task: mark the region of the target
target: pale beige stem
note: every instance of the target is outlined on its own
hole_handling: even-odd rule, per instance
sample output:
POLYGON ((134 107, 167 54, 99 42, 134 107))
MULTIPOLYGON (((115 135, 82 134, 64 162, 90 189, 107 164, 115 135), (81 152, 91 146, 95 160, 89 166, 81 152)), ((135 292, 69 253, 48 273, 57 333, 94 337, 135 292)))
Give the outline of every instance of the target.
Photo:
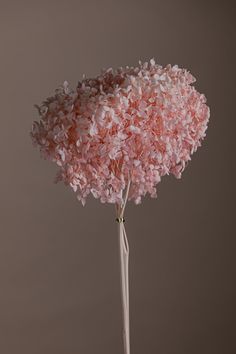
POLYGON ((119 221, 118 224, 119 246, 120 250, 120 263, 121 285, 122 304, 123 314, 123 332, 124 350, 124 354, 130 354, 130 336, 129 313, 129 280, 128 276, 129 254, 129 247, 125 228, 124 223, 124 212, 126 204, 128 199, 128 195, 130 186, 130 182, 129 180, 126 192, 124 202, 121 207, 117 206, 117 217, 119 221))

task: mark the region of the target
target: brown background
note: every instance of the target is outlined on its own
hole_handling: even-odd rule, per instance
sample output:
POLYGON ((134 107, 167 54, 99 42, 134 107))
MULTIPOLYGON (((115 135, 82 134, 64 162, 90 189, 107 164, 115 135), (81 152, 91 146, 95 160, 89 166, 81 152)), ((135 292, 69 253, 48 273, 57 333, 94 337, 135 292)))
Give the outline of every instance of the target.
POLYGON ((236 354, 236 322, 235 195, 235 12, 233 1, 156 1, 152 0, 124 1, 87 0, 27 1, 0 1, 0 33, 1 169, 0 306, 0 354, 122 354, 122 347, 118 244, 113 206, 100 204, 91 198, 84 209, 77 201, 72 191, 61 184, 54 186, 53 181, 57 168, 51 163, 40 159, 39 154, 32 146, 29 136, 32 121, 38 117, 32 104, 39 103, 66 79, 74 88, 84 72, 89 76, 96 75, 102 67, 136 65, 139 59, 147 60, 153 57, 161 64, 178 64, 189 69, 198 79, 197 88, 206 94, 211 110, 211 119, 206 141, 194 156, 181 181, 173 177, 165 178, 159 186, 158 199, 145 198, 141 206, 127 205, 127 229, 131 252, 130 266, 131 336, 132 354, 236 354))

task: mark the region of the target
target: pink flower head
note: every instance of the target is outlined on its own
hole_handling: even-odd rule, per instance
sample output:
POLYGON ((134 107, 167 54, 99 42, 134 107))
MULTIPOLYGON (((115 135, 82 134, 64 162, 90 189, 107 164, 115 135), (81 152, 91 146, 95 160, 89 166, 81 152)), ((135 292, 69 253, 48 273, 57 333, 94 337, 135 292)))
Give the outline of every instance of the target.
POLYGON ((70 185, 77 194, 78 198, 84 204, 89 193, 102 202, 116 203, 120 204, 122 200, 122 191, 126 188, 128 180, 132 181, 128 200, 133 200, 136 204, 141 202, 141 197, 147 193, 156 198, 156 186, 164 175, 172 173, 179 179, 182 173, 191 157, 192 153, 196 151, 205 135, 210 113, 205 96, 197 92, 191 84, 196 80, 188 71, 177 66, 168 65, 164 68, 151 59, 150 63, 141 63, 136 67, 103 70, 99 76, 93 79, 83 78, 75 90, 71 90, 66 82, 56 90, 55 95, 46 99, 41 106, 36 106, 40 114, 40 121, 33 123, 31 135, 34 143, 39 146, 41 153, 45 158, 56 162, 60 168, 56 180, 61 180, 70 185))

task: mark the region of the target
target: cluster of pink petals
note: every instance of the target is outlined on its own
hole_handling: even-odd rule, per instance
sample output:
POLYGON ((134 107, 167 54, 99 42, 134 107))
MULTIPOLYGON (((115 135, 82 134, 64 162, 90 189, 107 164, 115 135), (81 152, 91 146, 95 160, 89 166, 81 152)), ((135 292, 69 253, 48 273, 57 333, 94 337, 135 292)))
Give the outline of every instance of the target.
POLYGON ((197 92, 191 84, 196 80, 188 71, 177 66, 168 65, 163 68, 152 59, 136 67, 131 67, 103 70, 99 76, 93 79, 84 79, 78 83, 76 90, 71 90, 66 82, 56 90, 55 95, 45 100, 41 106, 37 106, 41 117, 39 122, 34 122, 31 134, 34 143, 38 146, 44 158, 55 161, 60 168, 56 180, 61 180, 70 185, 77 194, 78 199, 84 204, 89 193, 102 202, 121 203, 123 199, 122 195, 130 178, 131 185, 128 199, 140 204, 141 198, 147 193, 156 198, 156 186, 164 175, 172 173, 179 179, 191 155, 201 145, 201 141, 205 136, 210 113, 204 95, 197 92))

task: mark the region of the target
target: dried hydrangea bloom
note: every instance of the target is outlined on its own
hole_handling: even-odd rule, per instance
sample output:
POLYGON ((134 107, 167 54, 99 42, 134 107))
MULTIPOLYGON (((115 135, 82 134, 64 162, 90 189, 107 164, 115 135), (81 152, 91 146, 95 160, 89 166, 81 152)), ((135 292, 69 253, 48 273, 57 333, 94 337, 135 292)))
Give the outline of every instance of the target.
POLYGON ((179 179, 191 156, 201 144, 206 132, 210 112, 204 95, 197 92, 192 84, 196 80, 188 71, 177 66, 168 65, 163 68, 152 59, 149 63, 141 63, 136 67, 131 67, 103 70, 99 76, 93 79, 83 79, 75 90, 71 90, 66 82, 56 90, 55 95, 45 100, 41 106, 37 106, 41 117, 39 122, 34 122, 31 134, 34 143, 39 147, 42 154, 45 158, 56 162, 60 168, 56 180, 61 180, 70 185, 77 194, 78 198, 84 204, 89 193, 102 202, 122 204, 122 192, 126 188, 129 178, 131 182, 129 199, 137 203, 141 203, 141 197, 149 193, 152 197, 156 197, 156 186, 164 175, 172 173, 179 179))

